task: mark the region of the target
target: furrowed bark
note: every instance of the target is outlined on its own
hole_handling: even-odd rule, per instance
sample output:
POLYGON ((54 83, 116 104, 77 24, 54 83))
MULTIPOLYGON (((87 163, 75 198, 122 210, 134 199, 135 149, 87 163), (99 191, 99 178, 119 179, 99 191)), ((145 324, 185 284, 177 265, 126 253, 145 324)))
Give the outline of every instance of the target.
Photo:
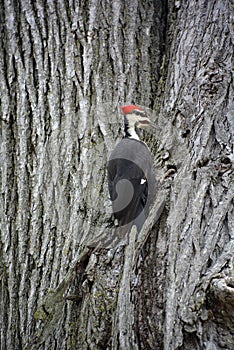
POLYGON ((1 174, 0 292, 1 349, 59 350, 76 349, 156 349, 234 349, 233 310, 234 297, 233 254, 234 249, 233 196, 233 27, 233 7, 230 1, 138 1, 81 1, 3 0, 0 13, 0 70, 1 174), (106 178, 106 164, 110 152, 121 135, 122 118, 118 107, 125 103, 136 103, 145 107, 158 129, 153 136, 143 135, 153 154, 158 190, 151 212, 139 236, 135 239, 133 231, 125 237, 119 237, 110 219, 111 211, 106 178))

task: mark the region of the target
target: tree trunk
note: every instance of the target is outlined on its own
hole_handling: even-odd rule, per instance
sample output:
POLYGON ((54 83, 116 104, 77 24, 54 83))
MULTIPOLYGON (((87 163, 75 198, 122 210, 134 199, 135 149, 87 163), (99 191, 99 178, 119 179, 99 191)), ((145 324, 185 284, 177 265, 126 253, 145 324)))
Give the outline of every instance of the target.
POLYGON ((1 39, 0 43, 1 131, 1 234, 0 238, 1 310, 1 350, 35 350, 162 349, 166 350, 185 349, 234 349, 234 262, 233 177, 233 78, 232 74, 233 54, 233 4, 229 0, 167 1, 159 0, 149 1, 131 0, 81 1, 3 0, 0 11, 1 39), (106 176, 106 163, 110 152, 121 135, 122 118, 119 112, 119 105, 134 102, 145 107, 158 128, 154 136, 143 135, 153 154, 157 184, 157 194, 149 216, 138 237, 134 229, 124 237, 118 237, 111 221, 111 205, 108 194, 106 176))

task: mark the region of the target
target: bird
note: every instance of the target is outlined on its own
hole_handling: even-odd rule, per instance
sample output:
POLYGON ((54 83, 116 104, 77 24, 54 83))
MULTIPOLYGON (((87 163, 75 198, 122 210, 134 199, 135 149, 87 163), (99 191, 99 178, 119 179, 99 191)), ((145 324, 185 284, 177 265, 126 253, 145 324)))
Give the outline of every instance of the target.
POLYGON ((121 110, 124 117, 124 135, 122 139, 113 150, 110 155, 107 167, 108 179, 108 185, 109 193, 112 204, 113 215, 118 227, 123 227, 128 233, 134 224, 137 229, 137 233, 139 233, 148 215, 150 205, 154 196, 156 186, 156 182, 153 169, 153 163, 151 153, 146 143, 140 140, 139 129, 143 129, 151 131, 157 127, 150 121, 145 111, 140 107, 132 104, 130 105, 122 106, 121 110))

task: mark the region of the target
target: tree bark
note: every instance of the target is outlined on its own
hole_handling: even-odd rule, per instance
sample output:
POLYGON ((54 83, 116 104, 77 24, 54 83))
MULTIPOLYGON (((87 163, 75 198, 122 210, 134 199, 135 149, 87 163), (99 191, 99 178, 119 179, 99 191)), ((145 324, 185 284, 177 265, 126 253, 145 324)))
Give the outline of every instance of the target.
POLYGON ((131 0, 81 1, 3 0, 0 11, 1 171, 1 200, 0 273, 1 279, 0 308, 1 331, 0 346, 2 350, 24 350, 153 349, 176 350, 220 349, 234 350, 234 290, 233 149, 233 4, 229 0, 167 1, 159 0, 149 1, 131 0), (119 112, 119 106, 126 103, 136 103, 145 107, 158 129, 154 136, 143 135, 153 154, 157 187, 157 194, 149 216, 138 237, 134 229, 124 237, 117 236, 111 218, 111 204, 108 197, 106 174, 106 163, 110 152, 121 135, 122 118, 119 112))

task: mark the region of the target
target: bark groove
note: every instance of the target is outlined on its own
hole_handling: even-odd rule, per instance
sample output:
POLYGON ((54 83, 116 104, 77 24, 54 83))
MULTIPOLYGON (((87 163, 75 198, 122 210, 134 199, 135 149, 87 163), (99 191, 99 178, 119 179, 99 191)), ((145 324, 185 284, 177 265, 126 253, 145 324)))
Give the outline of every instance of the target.
POLYGON ((132 349, 198 350, 203 349, 234 349, 233 309, 234 297, 233 253, 234 249, 233 188, 233 5, 229 0, 167 1, 60 0, 56 1, 3 0, 0 13, 0 95, 1 149, 1 199, 0 264, 1 288, 0 299, 1 349, 17 350, 132 349), (141 233, 135 242, 134 229, 126 240, 117 240, 110 222, 111 208, 108 197, 105 171, 108 154, 121 134, 122 118, 119 114, 119 105, 132 102, 154 109, 157 113, 147 110, 159 128, 154 136, 142 135, 152 150, 158 187, 154 205, 141 233))

